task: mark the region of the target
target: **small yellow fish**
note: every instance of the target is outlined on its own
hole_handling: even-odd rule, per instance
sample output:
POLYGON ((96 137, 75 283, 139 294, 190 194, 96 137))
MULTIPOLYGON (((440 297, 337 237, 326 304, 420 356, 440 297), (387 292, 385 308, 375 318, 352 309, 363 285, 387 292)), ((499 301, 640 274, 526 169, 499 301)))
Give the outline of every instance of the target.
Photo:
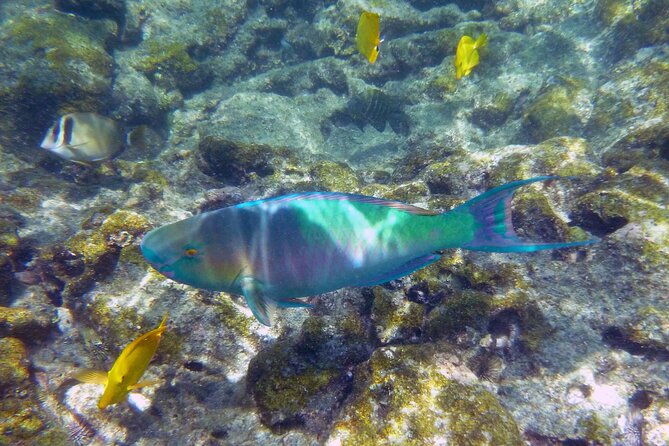
POLYGON ((479 55, 478 50, 486 45, 487 41, 487 35, 483 32, 475 42, 470 36, 463 36, 459 42, 456 53, 454 64, 456 68, 456 78, 459 79, 463 76, 469 75, 471 71, 479 62, 479 55))
POLYGON ((376 60, 379 54, 379 46, 381 42, 380 35, 380 24, 379 15, 371 12, 363 11, 360 16, 357 28, 356 37, 356 42, 358 50, 373 64, 376 60))
POLYGON ((156 384, 157 381, 139 381, 147 368, 159 344, 162 335, 166 328, 167 315, 165 315, 159 326, 155 329, 141 336, 124 348, 108 373, 97 370, 85 369, 75 374, 74 378, 85 383, 101 384, 105 386, 104 392, 98 404, 98 409, 105 409, 108 405, 116 404, 124 400, 130 391, 146 386, 156 384))

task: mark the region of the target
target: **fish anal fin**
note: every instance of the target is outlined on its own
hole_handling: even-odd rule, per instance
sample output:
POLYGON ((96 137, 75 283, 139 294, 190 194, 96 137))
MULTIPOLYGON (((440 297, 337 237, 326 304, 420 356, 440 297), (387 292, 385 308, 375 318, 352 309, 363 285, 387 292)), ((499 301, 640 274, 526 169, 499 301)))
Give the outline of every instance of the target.
POLYGON ((385 273, 379 275, 356 285, 359 286, 373 286, 388 282, 395 279, 408 275, 415 271, 431 264, 440 259, 441 255, 432 252, 431 254, 415 258, 385 273))
POLYGON ((107 381, 108 374, 104 371, 92 369, 83 369, 76 372, 72 377, 77 380, 83 383, 106 385, 107 381))
POLYGON ((264 325, 271 326, 270 314, 274 303, 269 299, 265 297, 262 289, 262 285, 255 279, 248 277, 240 279, 240 284, 242 288, 243 295, 247 304, 258 321, 264 325))

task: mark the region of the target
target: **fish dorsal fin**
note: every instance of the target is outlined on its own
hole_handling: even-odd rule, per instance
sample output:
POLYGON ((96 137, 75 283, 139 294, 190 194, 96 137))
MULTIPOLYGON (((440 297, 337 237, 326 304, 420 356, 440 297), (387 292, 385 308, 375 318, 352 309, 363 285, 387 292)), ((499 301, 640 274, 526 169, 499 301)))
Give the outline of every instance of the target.
POLYGON ((432 253, 428 255, 415 258, 407 262, 392 270, 366 280, 362 283, 356 284, 358 286, 373 286, 385 283, 401 277, 403 277, 415 271, 431 264, 440 259, 441 255, 432 253))
POLYGON ((240 278, 240 283, 245 300, 247 304, 258 321, 267 326, 271 326, 271 315, 274 305, 272 301, 264 296, 262 285, 256 279, 249 277, 240 278))
POLYGON ((274 204, 293 201, 306 200, 317 200, 346 201, 371 204, 395 209, 418 215, 440 215, 440 213, 404 203, 396 201, 388 200, 369 196, 336 192, 307 192, 296 194, 286 195, 267 199, 244 203, 236 206, 239 207, 250 207, 256 205, 267 203, 274 203, 274 204))
POLYGON ((108 376, 107 372, 99 370, 91 369, 83 369, 76 372, 72 377, 77 380, 83 383, 95 384, 106 385, 108 376))

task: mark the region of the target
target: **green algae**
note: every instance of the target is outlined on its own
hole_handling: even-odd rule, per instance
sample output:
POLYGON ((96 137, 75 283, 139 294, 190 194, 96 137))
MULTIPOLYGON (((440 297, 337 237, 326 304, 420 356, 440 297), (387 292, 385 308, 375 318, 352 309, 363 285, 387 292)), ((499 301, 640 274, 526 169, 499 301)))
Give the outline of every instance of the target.
POLYGON ((471 119, 477 125, 485 129, 489 129, 503 125, 511 113, 513 109, 515 101, 511 95, 505 92, 499 92, 493 97, 491 102, 480 107, 475 108, 472 112, 471 119))
POLYGON ((20 241, 18 234, 18 228, 16 224, 8 220, 4 219, 0 219, 0 250, 5 252, 12 251, 19 247, 20 241))
POLYGON ((341 441, 342 445, 375 445, 379 444, 400 445, 430 445, 440 442, 456 445, 487 445, 491 444, 518 445, 524 444, 513 418, 490 393, 482 388, 459 383, 442 374, 434 360, 435 354, 440 353, 435 346, 427 344, 418 346, 398 346, 377 349, 366 363, 361 364, 356 370, 356 382, 351 399, 343 411, 343 415, 335 425, 331 438, 341 441))
POLYGON ((425 311, 424 306, 407 300, 402 293, 394 292, 378 286, 373 288, 374 299, 371 316, 375 323, 377 336, 382 343, 385 344, 394 340, 400 340, 417 336, 422 328, 425 311))
POLYGON ((244 315, 232 301, 230 296, 226 293, 221 293, 216 301, 217 303, 215 310, 222 325, 236 335, 246 339, 252 334, 251 325, 254 319, 253 317, 244 315))
POLYGON ((326 161, 320 161, 311 167, 310 171, 317 188, 329 191, 354 193, 359 191, 360 181, 357 175, 350 166, 342 162, 326 161))
POLYGON ((514 153, 503 158, 493 169, 490 174, 489 182, 491 186, 498 186, 508 182, 530 178, 540 172, 543 175, 572 176, 584 177, 599 174, 599 168, 587 160, 592 156, 592 150, 585 140, 581 138, 563 137, 556 137, 544 141, 531 147, 531 151, 527 153, 514 153))
POLYGON ((578 425, 584 431, 585 437, 589 444, 607 446, 613 444, 612 439, 612 429, 604 423, 596 413, 592 413, 590 416, 579 419, 578 425))
POLYGON ((17 336, 29 339, 35 339, 44 337, 48 331, 49 326, 51 321, 39 317, 32 311, 26 308, 12 308, 0 306, 0 336, 17 336))
POLYGON ((303 424, 309 406, 313 405, 327 388, 336 384, 342 373, 341 368, 328 366, 301 356, 292 343, 280 342, 262 351, 254 358, 249 366, 247 381, 262 419, 263 423, 276 430, 282 431, 285 426, 298 425, 303 424))
POLYGON ((437 340, 452 336, 466 329, 466 327, 481 328, 487 322, 487 318, 491 308, 491 295, 477 291, 465 290, 450 297, 433 309, 428 315, 425 328, 426 335, 431 339, 437 340))
POLYGON ((188 52, 189 46, 183 42, 166 42, 153 39, 144 42, 142 55, 135 64, 135 68, 147 74, 154 74, 157 72, 164 72, 177 73, 181 75, 186 75, 195 71, 198 67, 197 63, 192 59, 188 52))
POLYGON ((576 93, 575 89, 568 85, 557 84, 547 87, 527 108, 523 116, 523 124, 526 131, 535 142, 540 142, 553 137, 574 134, 582 126, 579 111, 575 105, 576 93))
POLYGON ((450 419, 451 442, 455 445, 521 445, 525 444, 510 414, 489 391, 478 387, 465 385, 451 381, 445 387, 442 391, 438 403, 449 408, 454 415, 450 419))
POLYGON ((280 411, 288 413, 298 413, 305 408, 311 396, 317 393, 340 374, 335 370, 319 370, 315 368, 309 368, 301 372, 293 374, 287 374, 279 373, 266 375, 257 382, 254 393, 256 402, 262 411, 280 411))
POLYGON ((28 44, 35 53, 43 53, 45 58, 54 70, 70 75, 74 72, 70 64, 77 61, 84 62, 96 75, 106 78, 111 76, 112 64, 112 58, 104 49, 107 38, 116 32, 111 30, 113 23, 105 21, 101 27, 99 20, 95 23, 82 21, 71 15, 61 14, 50 14, 35 16, 24 15, 8 24, 8 35, 21 45, 28 44))
POLYGON ((5 389, 8 387, 17 387, 25 384, 29 377, 29 372, 27 366, 27 353, 25 345, 19 339, 11 337, 0 338, 0 389, 5 389))

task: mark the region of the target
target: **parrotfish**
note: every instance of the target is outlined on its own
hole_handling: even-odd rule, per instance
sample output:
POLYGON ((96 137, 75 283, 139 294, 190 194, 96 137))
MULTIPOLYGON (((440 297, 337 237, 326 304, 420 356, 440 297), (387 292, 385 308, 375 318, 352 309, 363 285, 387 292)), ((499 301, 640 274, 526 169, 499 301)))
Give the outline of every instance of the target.
POLYGON ((487 44, 487 35, 483 33, 474 41, 472 37, 466 35, 461 38, 458 44, 454 64, 456 68, 456 78, 459 79, 463 76, 469 75, 471 71, 479 62, 479 54, 478 50, 487 44))
POLYGON ((92 162, 105 160, 114 157, 124 148, 123 134, 118 124, 112 119, 93 113, 71 113, 62 116, 49 128, 40 146, 65 159, 75 162, 85 164, 92 162))
POLYGON ((105 385, 104 393, 98 403, 98 408, 102 409, 125 400, 130 391, 157 383, 157 381, 139 381, 146 370, 159 344, 162 335, 166 329, 166 314, 159 326, 153 330, 140 336, 124 348, 108 373, 103 371, 89 369, 85 369, 76 373, 73 377, 81 382, 105 385))
POLYGON ((379 54, 379 46, 381 42, 380 33, 380 22, 379 15, 371 12, 363 11, 360 16, 357 27, 356 40, 357 47, 360 53, 366 57, 371 64, 374 64, 379 54))
POLYGON ((456 248, 494 252, 523 252, 579 246, 594 243, 596 239, 562 243, 534 243, 521 240, 516 236, 511 223, 510 201, 515 190, 529 183, 556 178, 545 176, 506 184, 489 191, 445 213, 438 213, 407 204, 367 196, 330 192, 308 192, 249 202, 199 214, 152 230, 142 240, 141 249, 144 256, 153 267, 168 278, 199 288, 243 295, 252 312, 261 323, 270 325, 270 309, 277 307, 310 307, 300 298, 320 294, 350 286, 373 286, 405 276, 438 260, 443 249, 456 248))

